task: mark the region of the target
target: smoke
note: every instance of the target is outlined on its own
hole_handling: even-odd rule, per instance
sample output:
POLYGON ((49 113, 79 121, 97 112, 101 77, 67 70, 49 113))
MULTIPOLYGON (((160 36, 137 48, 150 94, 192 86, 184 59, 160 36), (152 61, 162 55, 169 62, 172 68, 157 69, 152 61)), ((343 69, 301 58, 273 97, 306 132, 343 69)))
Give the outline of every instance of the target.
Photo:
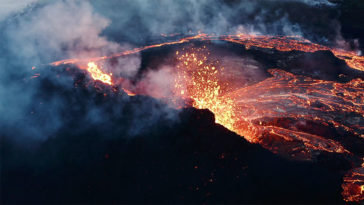
POLYGON ((193 0, 177 1, 159 0, 158 3, 152 1, 138 0, 132 0, 118 1, 113 0, 109 1, 91 1, 96 11, 112 20, 111 26, 107 28, 104 33, 116 41, 123 41, 127 40, 134 43, 143 45, 163 33, 169 34, 174 33, 187 34, 200 32, 220 34, 229 34, 243 31, 249 33, 279 35, 300 35, 315 40, 319 40, 324 36, 328 39, 333 39, 332 32, 336 29, 331 27, 332 15, 340 16, 336 11, 335 4, 325 1, 297 0, 291 1, 285 0, 263 1, 252 1, 242 0, 238 1, 208 0, 203 0, 197 1, 193 0), (313 24, 319 25, 322 28, 314 28, 313 24), (310 18, 311 15, 317 18, 310 18))
MULTIPOLYGON (((135 54, 109 60, 99 65, 105 71, 116 77, 132 79, 121 83, 142 90, 146 95, 154 97, 121 95, 117 88, 93 81, 75 65, 53 67, 49 66, 50 62, 70 58, 89 58, 108 55, 161 41, 161 34, 174 34, 184 36, 201 32, 212 34, 227 34, 240 33, 278 35, 299 35, 316 42, 333 43, 345 48, 350 47, 340 33, 340 23, 332 16, 337 16, 336 5, 327 0, 278 0, 268 1, 187 0, 183 1, 161 0, 110 0, 106 1, 94 0, 56 0, 52 1, 30 0, 19 1, 3 0, 0 5, 0 139, 4 137, 24 145, 31 141, 41 142, 48 141, 40 152, 25 152, 21 149, 15 148, 6 139, 6 151, 4 156, 7 160, 0 166, 6 167, 4 176, 12 176, 4 183, 6 187, 16 187, 22 194, 31 195, 35 192, 35 198, 43 194, 56 200, 66 192, 70 192, 72 196, 87 197, 92 200, 98 197, 89 197, 91 193, 97 193, 109 182, 96 178, 102 185, 90 183, 90 177, 109 175, 113 183, 120 184, 117 176, 124 175, 126 182, 133 181, 128 177, 144 163, 158 159, 162 150, 184 153, 172 145, 184 144, 183 140, 172 137, 171 146, 167 142, 168 150, 157 145, 160 141, 155 138, 169 126, 179 120, 177 111, 169 107, 158 98, 173 96, 174 79, 176 75, 174 65, 161 60, 165 55, 152 56, 162 62, 154 67, 146 63, 144 54, 135 54), (108 149, 109 145, 128 159, 125 164, 123 159, 101 164, 114 171, 99 173, 97 166, 100 159, 108 149), (104 140, 112 138, 127 138, 137 136, 150 136, 152 143, 137 143, 126 149, 130 144, 111 141, 106 144, 104 140), (55 195, 48 195, 47 187, 52 189, 52 179, 57 179, 56 188, 55 195), (151 153, 147 147, 157 147, 156 155, 149 157, 145 155, 151 153), (85 189, 79 186, 79 179, 85 180, 85 189), (74 191, 72 187, 80 190, 87 190, 84 195, 74 191), (75 171, 79 168, 86 170, 90 175, 75 171), (22 193, 26 187, 34 188, 30 192, 22 193), (115 170, 112 164, 121 165, 115 170), (137 164, 128 170, 129 164, 137 164), (29 180, 37 186, 29 186, 29 180), (63 176, 76 176, 70 178, 63 176)), ((221 80, 227 79, 237 87, 248 86, 264 80, 268 74, 264 71, 269 63, 261 64, 253 58, 243 56, 237 53, 226 55, 221 59, 221 66, 229 69, 221 74, 221 80)), ((176 133, 183 133, 193 139, 197 139, 198 148, 203 141, 215 141, 219 138, 209 136, 205 139, 197 135, 209 128, 202 119, 199 127, 171 129, 167 133, 172 136, 176 133)), ((142 170, 147 182, 151 177, 149 170, 142 170)), ((131 194, 139 186, 126 189, 131 194)), ((7 188, 9 193, 20 198, 17 193, 7 188)), ((197 162, 186 163, 189 168, 197 162)), ((240 144, 241 140, 237 139, 232 144, 240 144)), ((194 156, 198 152, 186 150, 194 156)), ((191 123, 186 123, 182 126, 189 127, 191 123)), ((171 175, 177 166, 172 166, 171 175)), ((311 66, 314 74, 316 66, 311 66)), ((208 123, 213 123, 211 115, 208 123)), ((167 153, 167 160, 171 161, 167 153)), ((136 195, 128 194, 132 198, 136 195)))
POLYGON ((20 12, 27 7, 36 3, 39 0, 4 0, 1 2, 0 9, 0 21, 2 21, 11 15, 15 15, 20 12))
MULTIPOLYGON (((110 20, 94 12, 92 5, 85 1, 73 1, 68 0, 48 3, 39 3, 35 5, 26 7, 26 4, 18 5, 19 15, 12 15, 1 23, 1 49, 4 54, 0 59, 1 65, 0 76, 1 80, 0 87, 1 136, 6 135, 16 136, 19 138, 46 139, 61 128, 71 121, 68 117, 78 118, 66 114, 74 112, 82 116, 80 121, 86 121, 84 125, 80 124, 80 128, 90 126, 94 124, 110 120, 110 114, 104 111, 107 106, 96 104, 97 97, 85 95, 83 100, 72 94, 68 96, 64 95, 74 89, 73 80, 70 76, 59 76, 55 70, 43 65, 53 61, 68 58, 86 58, 107 55, 132 48, 128 43, 119 43, 108 40, 106 36, 102 36, 102 31, 110 24, 110 20), (29 79, 36 71, 42 75, 34 80, 29 79), (36 70, 32 70, 32 66, 37 66, 36 70), (79 111, 86 109, 86 113, 79 111)), ((118 76, 127 77, 134 76, 137 72, 141 62, 140 55, 136 54, 118 59, 110 64, 105 65, 106 70, 110 69, 118 76)), ((149 114, 143 116, 135 112, 131 114, 136 118, 147 118, 149 122, 154 122, 164 114, 160 109, 143 108, 137 112, 148 110, 149 114)), ((122 115, 124 104, 128 102, 128 98, 123 100, 115 111, 122 115)), ((146 107, 154 107, 157 102, 144 102, 136 104, 146 107)), ((124 131, 137 135, 142 129, 130 127, 130 131, 124 131)))
POLYGON ((301 2, 311 6, 319 7, 322 6, 335 6, 336 4, 332 2, 331 2, 328 0, 292 0, 294 1, 301 2))
MULTIPOLYGON (((69 0, 55 1, 29 1, 7 1, 1 5, 0 19, 0 49, 3 54, 0 58, 0 110, 1 114, 0 119, 1 128, 10 132, 16 132, 19 136, 23 136, 44 139, 50 136, 68 122, 62 114, 68 108, 70 101, 65 100, 62 95, 44 94, 44 82, 52 81, 51 86, 73 89, 73 79, 65 77, 59 78, 54 75, 54 71, 40 65, 46 65, 50 62, 67 58, 87 58, 106 55, 130 49, 136 46, 150 44, 154 41, 159 41, 162 33, 178 33, 183 36, 198 32, 224 34, 242 32, 246 33, 280 35, 297 35, 308 36, 312 38, 326 36, 309 26, 312 22, 303 16, 297 15, 297 7, 305 12, 309 11, 317 13, 321 21, 314 23, 330 26, 325 15, 316 11, 326 6, 330 10, 334 5, 328 1, 310 1, 306 0, 286 1, 282 0, 270 1, 244 1, 196 0, 177 1, 161 0, 157 2, 144 0, 106 1, 73 1, 69 0), (31 66, 36 66, 43 80, 28 80, 34 72, 31 66), (35 103, 43 106, 37 118, 30 117, 35 103), (47 100, 40 102, 35 102, 39 94, 47 100), (23 129, 15 129, 21 125, 23 129)), ((166 65, 161 66, 143 74, 141 83, 136 87, 144 87, 148 95, 156 97, 170 95, 173 81, 173 67, 166 65)), ((103 69, 118 77, 135 78, 142 64, 141 54, 136 54, 112 60, 103 65, 103 69)), ((92 119, 91 123, 99 123, 108 117, 103 115, 104 107, 89 102, 85 105, 78 105, 73 98, 71 105, 78 109, 84 106, 87 113, 85 119, 92 119)), ((158 118, 166 112, 157 106, 144 105, 137 109, 142 113, 148 110, 149 115, 143 118, 150 120, 158 118)), ((131 121, 141 121, 142 115, 136 114, 131 121)), ((323 30, 330 33, 338 28, 328 28, 324 26, 323 30)), ((245 73, 255 73, 254 69, 247 69, 245 73)), ((123 107, 124 100, 119 106, 123 107)))
POLYGON ((224 72, 220 72, 221 77, 219 77, 222 81, 229 82, 229 86, 233 88, 240 88, 250 86, 263 80, 270 76, 265 72, 264 66, 252 58, 248 56, 243 57, 232 54, 230 54, 221 59, 221 66, 225 68, 224 72))
POLYGON ((173 90, 176 77, 175 74, 174 67, 173 67, 169 65, 162 65, 161 67, 156 70, 152 70, 146 73, 142 80, 140 80, 137 86, 137 88, 146 92, 146 94, 155 98, 162 98, 166 96, 172 96, 173 94, 173 90))
POLYGON ((104 55, 119 51, 121 50, 121 46, 114 42, 109 41, 100 35, 102 31, 110 24, 109 20, 95 13, 89 3, 80 1, 65 1, 46 5, 27 14, 12 24, 7 27, 6 33, 11 44, 10 48, 12 52, 16 54, 27 62, 32 62, 37 65, 38 64, 51 61, 58 58, 80 57, 88 57, 104 55))
MULTIPOLYGON (((141 65, 141 57, 139 53, 138 53, 130 55, 119 57, 116 59, 112 59, 114 60, 105 63, 103 68, 106 72, 111 73, 115 76, 117 77, 126 78, 132 78, 136 76, 141 65)), ((129 48, 131 49, 132 47, 128 45, 124 45, 124 48, 129 48)))

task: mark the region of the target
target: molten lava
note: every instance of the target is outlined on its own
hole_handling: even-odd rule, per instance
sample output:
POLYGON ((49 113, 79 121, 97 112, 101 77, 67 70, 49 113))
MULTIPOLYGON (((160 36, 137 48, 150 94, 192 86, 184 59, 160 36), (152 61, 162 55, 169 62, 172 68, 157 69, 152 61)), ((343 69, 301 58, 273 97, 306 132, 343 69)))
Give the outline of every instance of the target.
POLYGON ((97 57, 86 59, 70 59, 62 60, 51 63, 51 65, 56 66, 63 64, 67 64, 82 63, 93 61, 94 62, 132 54, 140 52, 147 49, 165 46, 185 43, 193 40, 206 41, 210 41, 214 40, 231 42, 244 45, 248 49, 251 47, 266 48, 275 49, 281 51, 294 51, 292 50, 307 52, 311 52, 322 51, 326 50, 331 52, 338 58, 345 61, 348 66, 352 68, 357 70, 364 71, 364 56, 359 56, 353 51, 347 51, 342 49, 332 48, 314 43, 308 40, 301 37, 293 36, 274 36, 252 35, 247 34, 225 35, 215 36, 217 35, 210 35, 201 33, 197 35, 184 38, 174 41, 168 42, 152 45, 147 46, 114 54, 110 56, 97 57))
POLYGON ((268 136, 273 136, 287 142, 302 142, 305 146, 301 147, 300 143, 296 144, 295 152, 299 149, 303 153, 295 158, 311 159, 311 150, 320 150, 341 153, 348 152, 340 143, 322 136, 317 135, 308 130, 301 130, 296 127, 283 127, 272 123, 272 119, 286 118, 299 123, 314 122, 330 124, 337 129, 342 129, 356 136, 363 137, 364 128, 352 123, 347 120, 351 114, 353 118, 364 116, 364 82, 359 78, 345 84, 313 79, 308 77, 298 76, 275 68, 269 71, 273 76, 257 84, 241 88, 230 87, 228 82, 224 82, 219 79, 219 72, 224 72, 223 68, 217 66, 216 62, 209 62, 207 52, 200 48, 191 50, 176 53, 179 63, 177 67, 177 79, 175 85, 175 94, 180 97, 193 99, 193 107, 200 109, 208 109, 215 114, 216 122, 244 137, 251 142, 262 144, 266 149, 274 150, 267 141, 268 136), (336 113, 341 113, 342 117, 338 118, 336 113))
MULTIPOLYGON (((318 130, 309 129, 308 123, 320 124, 322 130, 332 126, 337 130, 355 136, 364 138, 364 127, 355 121, 364 117, 364 81, 360 79, 355 79, 347 83, 338 83, 330 81, 318 80, 303 76, 299 76, 277 69, 268 70, 273 76, 259 83, 242 88, 234 87, 219 77, 221 72, 229 72, 219 66, 219 62, 209 60, 209 52, 204 48, 193 48, 176 52, 177 66, 177 77, 175 83, 175 95, 184 99, 192 99, 192 106, 199 109, 208 109, 213 112, 217 123, 242 136, 252 143, 258 143, 272 152, 288 157, 301 160, 312 160, 315 151, 321 151, 352 155, 339 141, 328 136, 317 134, 318 130), (278 123, 276 119, 282 119, 283 123, 278 123)), ((342 195, 346 201, 363 201, 364 173, 364 167, 353 169, 344 179, 342 195)))
POLYGON ((109 74, 111 75, 105 73, 101 70, 98 67, 94 62, 89 62, 88 65, 87 71, 89 72, 91 76, 94 80, 98 80, 106 84, 111 85, 112 85, 112 81, 111 76, 113 74, 109 74))
POLYGON ((351 170, 344 178, 344 182, 342 185, 343 190, 342 194, 344 198, 345 201, 360 201, 364 200, 364 166, 362 166, 362 167, 351 170))
MULTIPOLYGON (((176 76, 172 101, 176 102, 181 99, 188 102, 192 100, 191 106, 200 109, 208 109, 213 112, 217 123, 238 134, 253 143, 258 143, 270 151, 290 158, 302 160, 309 160, 313 159, 317 151, 337 153, 357 158, 341 142, 341 138, 327 136, 327 130, 334 130, 344 136, 348 135, 358 138, 364 138, 364 126, 358 122, 364 117, 364 81, 358 78, 346 83, 339 83, 331 81, 319 80, 304 76, 297 75, 278 69, 269 69, 271 77, 253 85, 237 87, 229 83, 228 79, 221 78, 221 73, 229 71, 221 66, 218 60, 212 60, 206 47, 181 49, 176 52, 176 76), (309 128, 314 125, 317 129, 309 128)), ((281 37, 248 35, 244 34, 215 36, 203 34, 194 36, 185 38, 175 41, 142 47, 108 56, 99 57, 88 59, 71 59, 53 62, 52 65, 73 63, 82 64, 88 62, 87 70, 94 80, 99 80, 106 84, 113 85, 111 76, 101 71, 94 62, 139 52, 151 48, 184 43, 194 40, 219 40, 242 44, 247 48, 254 47, 274 49, 281 51, 293 51, 314 52, 322 50, 331 51, 336 57, 345 61, 350 68, 364 71, 364 56, 358 56, 355 52, 332 48, 314 43, 298 37, 281 37)), ((353 163, 354 168, 344 178, 342 195, 346 201, 360 201, 364 199, 364 166, 353 163)), ((124 86, 123 90, 130 96, 137 94, 131 89, 124 86)))
POLYGON ((233 131, 234 121, 234 109, 233 111, 234 102, 221 96, 222 92, 222 88, 224 83, 219 80, 217 75, 219 71, 215 64, 208 62, 206 47, 202 48, 192 49, 188 51, 176 52, 178 63, 177 68, 177 78, 175 82, 175 94, 179 97, 193 100, 192 106, 199 109, 208 109, 214 113, 224 113, 223 115, 215 114, 216 123, 220 124, 233 131))

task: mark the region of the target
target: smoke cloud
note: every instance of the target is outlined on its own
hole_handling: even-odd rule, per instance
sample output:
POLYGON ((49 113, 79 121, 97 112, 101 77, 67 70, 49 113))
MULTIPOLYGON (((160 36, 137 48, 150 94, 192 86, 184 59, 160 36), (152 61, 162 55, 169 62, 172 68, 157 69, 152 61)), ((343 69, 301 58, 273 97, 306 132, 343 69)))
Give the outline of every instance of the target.
MULTIPOLYGON (((63 112, 73 109, 68 107, 73 104, 56 92, 47 90, 46 86, 54 86, 61 90, 73 88, 73 80, 64 76, 60 78, 48 67, 40 66, 53 61, 66 58, 87 58, 106 55, 130 49, 130 45, 126 43, 117 43, 109 40, 100 33, 111 23, 108 19, 94 12, 92 6, 89 2, 77 1, 58 1, 47 4, 41 2, 35 6, 28 7, 19 15, 11 17, 2 22, 1 29, 2 51, 5 55, 0 58, 1 65, 0 102, 0 118, 2 134, 7 134, 38 139, 46 139, 68 122, 63 115, 63 112), (36 66, 42 76, 35 80, 29 80, 34 72, 31 66, 36 66), (52 85, 45 85, 49 80, 52 85), (23 129, 16 129, 19 125, 23 129)), ((140 65, 140 56, 137 54, 118 59, 113 63, 112 72, 120 76, 127 77, 135 75, 140 65)), ((100 122, 103 117, 106 122, 107 118, 104 114, 104 107, 96 105, 92 101, 85 105, 75 105, 86 108, 87 112, 84 120, 89 120, 90 124, 100 122)), ((105 70, 110 69, 110 65, 105 65, 105 70)), ((152 113, 147 118, 151 118, 156 115, 152 113)), ((25 6, 19 6, 19 11, 25 6)), ((138 134, 134 130, 132 134, 138 134)))

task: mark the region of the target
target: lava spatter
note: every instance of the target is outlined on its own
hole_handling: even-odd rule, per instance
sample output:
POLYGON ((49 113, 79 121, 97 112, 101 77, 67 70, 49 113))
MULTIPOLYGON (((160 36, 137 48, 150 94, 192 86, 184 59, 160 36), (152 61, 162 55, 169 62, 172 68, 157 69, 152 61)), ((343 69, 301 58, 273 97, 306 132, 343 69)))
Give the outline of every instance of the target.
POLYGON ((218 75, 223 68, 217 66, 215 61, 209 61, 209 53, 205 46, 201 48, 193 48, 176 52, 176 57, 178 62, 176 67, 177 71, 177 77, 175 81, 175 95, 182 98, 192 99, 192 106, 199 109, 208 109, 215 114, 215 119, 216 123, 220 124, 231 130, 233 129, 234 123, 234 105, 231 100, 222 96, 223 88, 228 85, 224 82, 220 81, 218 75))
MULTIPOLYGON (((206 47, 192 47, 176 51, 176 76, 172 101, 185 100, 187 105, 200 109, 209 109, 215 116, 215 121, 253 143, 257 143, 274 153, 297 160, 313 160, 315 152, 329 152, 352 156, 350 149, 343 144, 340 137, 325 136, 325 130, 330 130, 360 139, 364 139, 364 128, 361 124, 349 119, 364 119, 364 81, 358 78, 345 83, 314 79, 309 77, 294 74, 278 69, 269 69, 271 76, 261 82, 244 87, 235 87, 226 78, 220 78, 221 72, 228 72, 228 68, 223 68, 217 60, 211 59, 209 51, 206 47), (311 130, 312 123, 316 125, 317 130, 311 130)), ((112 85, 111 76, 101 71, 94 62, 107 59, 139 52, 146 49, 170 45, 186 43, 192 40, 221 40, 244 45, 248 48, 255 47, 275 49, 281 51, 288 51, 297 50, 305 52, 313 52, 323 50, 329 50, 338 58, 344 60, 350 68, 364 71, 364 59, 353 52, 335 49, 313 43, 302 38, 294 37, 255 36, 242 34, 221 36, 212 36, 204 34, 199 35, 175 41, 138 48, 109 56, 82 60, 78 59, 72 59, 51 63, 57 65, 69 63, 81 63, 88 62, 88 71, 94 80, 100 80, 106 84, 112 85)), ((342 195, 346 201, 363 201, 363 167, 354 168, 344 178, 342 195)), ((139 93, 125 87, 124 90, 131 96, 139 93)))

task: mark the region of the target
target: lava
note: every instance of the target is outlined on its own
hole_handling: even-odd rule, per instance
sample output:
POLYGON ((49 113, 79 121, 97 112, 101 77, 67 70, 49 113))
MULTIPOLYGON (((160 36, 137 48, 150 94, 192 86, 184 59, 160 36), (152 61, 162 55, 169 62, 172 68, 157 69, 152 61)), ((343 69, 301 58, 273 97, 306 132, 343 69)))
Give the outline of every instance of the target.
POLYGON ((199 109, 208 109, 214 113, 225 113, 221 115, 217 114, 215 115, 216 123, 223 125, 230 130, 233 129, 234 121, 233 102, 226 98, 222 98, 221 96, 223 84, 218 78, 218 68, 212 63, 208 63, 208 58, 205 54, 207 48, 192 49, 192 51, 178 52, 176 53, 178 61, 180 62, 177 66, 177 78, 175 81, 175 89, 174 93, 179 97, 185 98, 193 100, 192 106, 199 109))
POLYGON ((111 75, 105 73, 101 70, 98 67, 94 62, 89 62, 88 65, 87 71, 89 72, 91 76, 94 80, 98 80, 106 84, 111 85, 112 85, 112 81, 111 76, 113 74, 109 74, 111 75))
POLYGON ((97 57, 85 59, 70 59, 62 60, 51 63, 51 65, 56 66, 63 64, 67 64, 84 63, 92 61, 94 62, 118 57, 132 54, 140 52, 147 49, 165 46, 170 45, 180 44, 189 42, 193 40, 206 41, 224 41, 231 42, 244 45, 248 49, 252 47, 275 49, 284 52, 296 50, 296 51, 311 52, 322 51, 326 50, 331 52, 338 58, 345 61, 348 66, 352 68, 357 70, 364 71, 364 56, 359 56, 356 52, 343 50, 344 49, 333 48, 326 46, 317 44, 310 41, 301 37, 295 36, 275 36, 253 35, 246 34, 226 35, 210 35, 201 33, 194 36, 191 36, 174 41, 151 45, 121 52, 108 56, 97 57))
MULTIPOLYGON (((209 52, 204 48, 193 48, 176 52, 177 66, 177 77, 175 81, 175 95, 184 99, 192 99, 192 106, 199 109, 208 109, 214 113, 216 123, 220 124, 243 137, 253 143, 258 143, 269 150, 280 155, 300 160, 313 160, 315 151, 320 151, 351 155, 350 151, 341 144, 339 139, 334 139, 329 136, 316 134, 317 130, 310 129, 308 123, 321 124, 320 129, 326 129, 331 126, 339 132, 344 132, 348 135, 364 138, 364 127, 356 123, 356 119, 364 118, 364 81, 358 78, 346 83, 339 83, 331 81, 319 80, 308 77, 295 75, 279 69, 270 69, 271 77, 253 85, 240 88, 229 85, 229 80, 225 81, 218 77, 221 72, 229 72, 220 66, 218 61, 209 60, 209 52), (277 123, 276 119, 282 119, 283 122, 277 123)), ((359 201, 363 200, 364 195, 362 190, 364 186, 364 167, 353 169, 344 179, 342 195, 346 201, 359 201)))
POLYGON ((364 200, 364 166, 362 166, 362 167, 351 170, 344 178, 344 182, 342 185, 343 190, 342 194, 344 198, 345 201, 360 201, 364 200))
POLYGON ((221 36, 220 39, 227 41, 245 45, 247 48, 254 47, 274 49, 286 52, 295 50, 298 51, 309 52, 324 51, 326 50, 331 52, 338 58, 345 61, 348 66, 352 68, 357 70, 364 71, 364 56, 359 56, 353 51, 348 51, 341 49, 336 48, 332 48, 314 43, 308 40, 298 36, 263 36, 240 34, 235 35, 231 35, 221 36))
MULTIPOLYGON (((211 60, 206 47, 181 49, 176 52, 176 76, 172 100, 169 96, 164 96, 174 103, 181 99, 187 102, 193 101, 189 105, 199 109, 207 109, 214 113, 216 122, 236 133, 253 143, 257 143, 274 153, 287 157, 300 160, 312 160, 317 151, 335 153, 352 156, 350 149, 344 146, 341 138, 328 136, 326 130, 332 130, 345 136, 349 135, 360 139, 364 139, 364 126, 357 122, 364 118, 364 81, 358 78, 345 83, 314 79, 309 77, 294 74, 278 69, 269 69, 270 77, 258 83, 244 87, 235 87, 226 79, 220 78, 220 73, 229 72, 227 68, 222 67, 217 60, 211 60), (317 125, 317 130, 310 129, 311 125, 317 125)), ((88 63, 87 70, 94 80, 99 80, 106 84, 113 85, 111 76, 100 70, 94 62, 136 53, 148 49, 169 45, 180 44, 196 40, 204 41, 211 40, 227 41, 244 45, 247 49, 254 47, 273 49, 286 52, 291 51, 315 52, 325 50, 332 52, 336 57, 345 61, 350 68, 364 71, 364 57, 358 55, 354 52, 329 47, 313 43, 305 39, 297 37, 269 36, 261 36, 241 34, 216 36, 204 34, 197 35, 174 41, 137 48, 112 55, 87 59, 69 59, 50 63, 54 66, 71 63, 81 64, 88 63)), ((353 163, 354 167, 344 178, 342 195, 346 201, 363 201, 364 178, 364 167, 354 168, 360 166, 353 163)), ((130 96, 141 94, 126 87, 122 89, 130 96)))
POLYGON ((125 88, 123 88, 123 90, 127 95, 131 96, 135 96, 136 94, 133 92, 125 88))
POLYGON ((177 79, 175 85, 176 95, 183 98, 189 98, 193 100, 192 106, 199 109, 208 109, 215 114, 216 122, 244 137, 251 142, 261 144, 266 148, 273 151, 274 147, 270 147, 266 141, 268 136, 275 136, 288 143, 293 142, 300 142, 306 145, 302 147, 298 143, 295 152, 299 148, 304 154, 296 157, 311 159, 311 150, 319 150, 340 153, 350 153, 340 143, 322 136, 317 135, 308 131, 300 130, 296 127, 283 127, 279 125, 272 124, 271 119, 286 118, 297 123, 315 122, 329 124, 337 129, 341 129, 359 137, 363 137, 364 128, 352 123, 348 122, 347 118, 364 117, 364 82, 360 79, 355 79, 347 83, 339 83, 314 79, 302 76, 296 76, 290 73, 277 69, 268 70, 273 76, 259 83, 241 88, 233 88, 229 86, 229 82, 219 80, 219 72, 224 72, 223 68, 218 67, 215 62, 209 64, 207 55, 200 48, 185 52, 177 52, 177 58, 180 62, 177 66, 177 79), (342 117, 338 118, 336 113, 340 113, 342 117))

